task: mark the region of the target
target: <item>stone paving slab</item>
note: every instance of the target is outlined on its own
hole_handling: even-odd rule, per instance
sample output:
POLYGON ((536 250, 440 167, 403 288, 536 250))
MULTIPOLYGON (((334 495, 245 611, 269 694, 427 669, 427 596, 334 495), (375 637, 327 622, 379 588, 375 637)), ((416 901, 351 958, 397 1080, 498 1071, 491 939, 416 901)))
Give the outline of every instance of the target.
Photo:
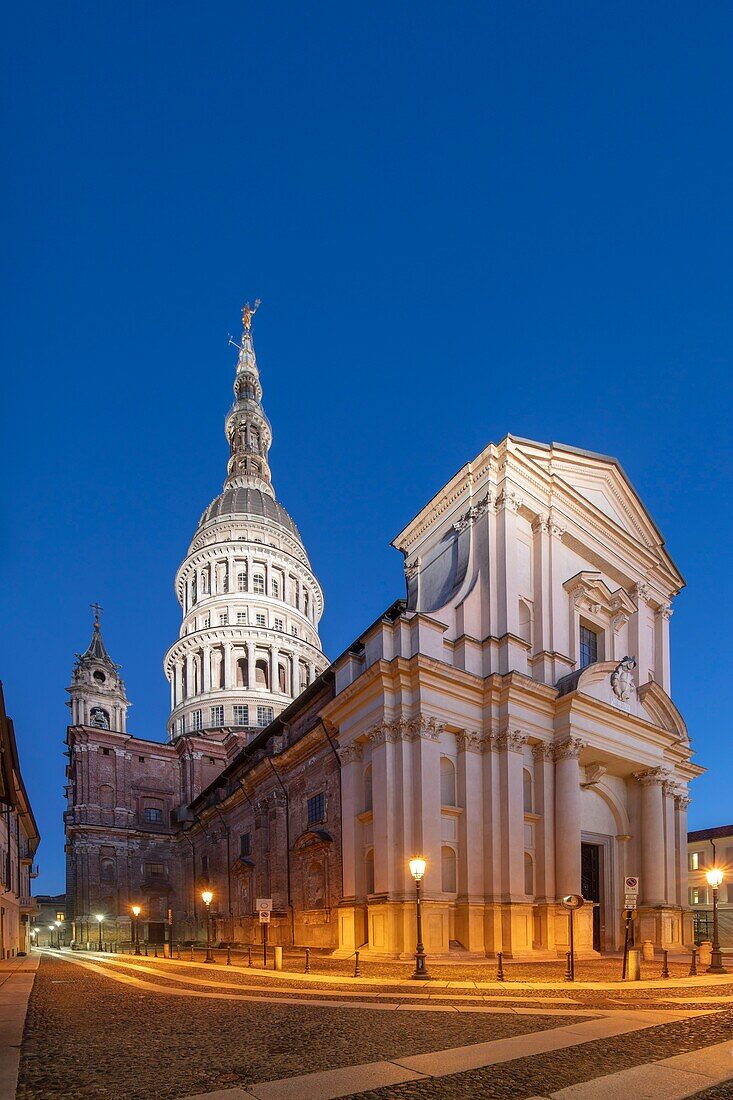
POLYGON ((25 957, 5 961, 0 969, 0 1100, 14 1100, 17 1085, 21 1043, 28 1002, 40 960, 40 955, 32 954, 25 957))
MULTIPOLYGON (((569 1086, 542 1096, 535 1096, 530 1100, 630 1100, 682 1100, 694 1096, 710 1086, 725 1083, 733 1076, 733 1041, 727 1042, 596 1078, 592 1080, 569 1086)), ((733 1096, 733 1081, 730 1095, 733 1096)))

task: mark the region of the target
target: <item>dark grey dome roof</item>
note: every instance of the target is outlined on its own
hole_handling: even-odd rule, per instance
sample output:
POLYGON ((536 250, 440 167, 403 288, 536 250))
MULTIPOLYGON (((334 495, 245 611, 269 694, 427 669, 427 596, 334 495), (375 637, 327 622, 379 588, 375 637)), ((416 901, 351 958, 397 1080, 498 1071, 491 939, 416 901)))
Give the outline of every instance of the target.
POLYGON ((287 512, 272 496, 252 487, 226 488, 209 506, 202 515, 199 527, 212 520, 229 515, 249 515, 274 521, 286 529, 300 541, 302 541, 295 523, 287 512))

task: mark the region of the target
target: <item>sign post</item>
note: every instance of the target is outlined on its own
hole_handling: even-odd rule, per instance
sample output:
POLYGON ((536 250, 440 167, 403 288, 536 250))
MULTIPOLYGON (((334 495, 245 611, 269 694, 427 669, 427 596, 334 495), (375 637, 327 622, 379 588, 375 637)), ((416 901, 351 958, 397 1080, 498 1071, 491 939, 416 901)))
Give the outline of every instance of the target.
POLYGON ((574 912, 583 906, 585 902, 583 896, 572 894, 566 896, 561 899, 561 905, 569 912, 569 961, 568 974, 566 980, 570 981, 574 981, 575 973, 574 947, 574 912))
POLYGON ((628 955, 630 943, 630 935, 637 905, 639 890, 639 876, 627 876, 624 881, 624 889, 625 893, 624 902, 625 927, 623 961, 622 966, 622 980, 626 980, 628 967, 628 955))
POLYGON ((268 928, 270 921, 272 906, 272 898, 257 898, 256 905, 259 915, 259 921, 262 926, 263 934, 263 960, 264 968, 267 969, 268 928))

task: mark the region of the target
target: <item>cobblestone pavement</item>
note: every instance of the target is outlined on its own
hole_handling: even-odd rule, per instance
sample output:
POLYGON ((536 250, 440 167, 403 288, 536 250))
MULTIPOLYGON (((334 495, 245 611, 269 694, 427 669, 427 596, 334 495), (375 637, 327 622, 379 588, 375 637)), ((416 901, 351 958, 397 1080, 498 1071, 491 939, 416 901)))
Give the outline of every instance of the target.
POLYGON ((586 1018, 577 1012, 572 1016, 523 1016, 501 1014, 401 1011, 377 1012, 359 1008, 342 1011, 302 1003, 287 1005, 168 996, 117 983, 84 967, 46 954, 42 958, 28 1010, 22 1050, 17 1100, 175 1100, 183 1096, 342 1066, 399 1057, 549 1029, 586 1018))
MULTIPOLYGON (((733 1054, 733 1008, 727 1008, 714 1014, 569 1048, 467 1072, 353 1094, 350 1100, 463 1100, 480 1097, 484 1100, 522 1100, 527 1097, 541 1096, 573 1084, 717 1043, 730 1041, 733 1054)), ((698 1094, 695 1100, 730 1100, 733 1096, 733 1058, 731 1081, 698 1094)))

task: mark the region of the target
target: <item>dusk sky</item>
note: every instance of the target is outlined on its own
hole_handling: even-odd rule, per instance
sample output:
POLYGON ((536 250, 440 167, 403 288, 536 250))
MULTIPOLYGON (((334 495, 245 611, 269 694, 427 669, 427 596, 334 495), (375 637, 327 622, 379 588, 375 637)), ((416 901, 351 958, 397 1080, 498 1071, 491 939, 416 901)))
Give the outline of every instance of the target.
POLYGON ((707 774, 692 785, 691 829, 733 821, 731 729, 731 371, 733 356, 733 7, 722 4, 441 4, 161 3, 16 5, 6 12, 3 75, 4 233, 1 569, 5 580, 0 672, 42 841, 37 893, 64 890, 63 813, 65 702, 73 659, 90 641, 92 600, 104 605, 103 634, 133 702, 128 728, 144 738, 164 740, 170 697, 161 662, 181 623, 172 580, 204 508, 221 489, 228 457, 222 422, 231 402, 240 311, 245 299, 263 299, 253 329, 273 441, 271 461, 277 497, 295 518, 326 597, 321 639, 334 658, 405 589, 400 557, 389 541, 462 464, 508 433, 617 455, 687 581, 672 618, 673 694, 707 774))

